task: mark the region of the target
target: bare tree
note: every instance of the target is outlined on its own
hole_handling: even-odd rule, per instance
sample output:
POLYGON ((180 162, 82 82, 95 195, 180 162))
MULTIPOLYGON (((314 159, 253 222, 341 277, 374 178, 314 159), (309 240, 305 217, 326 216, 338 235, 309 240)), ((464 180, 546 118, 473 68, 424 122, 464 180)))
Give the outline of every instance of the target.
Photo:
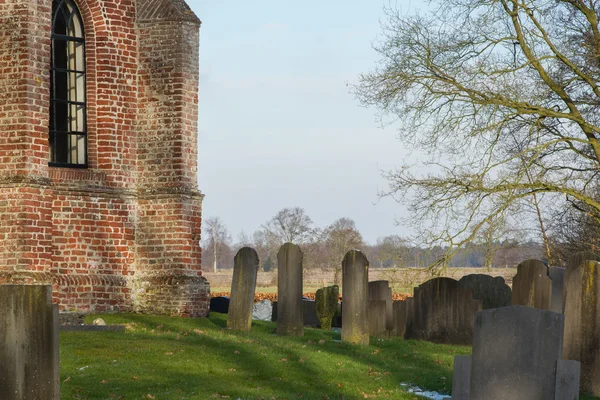
POLYGON ((334 284, 338 286, 341 282, 342 261, 347 251, 359 248, 364 245, 362 236, 356 227, 355 222, 349 218, 339 218, 322 231, 323 242, 328 263, 334 269, 334 284))
POLYGON ((300 244, 309 240, 312 234, 312 228, 311 230, 312 221, 303 208, 297 207, 292 208, 285 208, 281 210, 262 227, 267 237, 267 241, 272 240, 276 241, 281 245, 288 242, 296 244, 300 244))
POLYGON ((210 249, 212 254, 213 268, 213 272, 217 272, 217 267, 220 259, 223 254, 229 247, 231 241, 231 237, 227 229, 222 220, 218 217, 211 217, 203 220, 203 226, 205 230, 205 248, 210 249))
MULTIPOLYGON (((363 74, 354 90, 364 105, 377 105, 383 118, 401 119, 400 136, 411 148, 423 149, 429 158, 416 165, 406 165, 385 174, 389 182, 389 190, 382 193, 408 205, 413 217, 406 221, 417 229, 420 238, 431 246, 444 242, 451 250, 473 240, 480 229, 505 213, 519 212, 523 201, 534 201, 540 211, 539 195, 546 193, 547 206, 560 207, 584 205, 595 211, 593 218, 599 220, 600 202, 595 195, 592 183, 597 181, 600 168, 600 86, 600 31, 598 24, 600 6, 597 1, 563 0, 434 0, 434 11, 425 16, 405 16, 393 9, 388 9, 383 38, 376 47, 381 57, 379 66, 369 73, 363 74)), ((447 260, 448 254, 437 261, 447 260)))

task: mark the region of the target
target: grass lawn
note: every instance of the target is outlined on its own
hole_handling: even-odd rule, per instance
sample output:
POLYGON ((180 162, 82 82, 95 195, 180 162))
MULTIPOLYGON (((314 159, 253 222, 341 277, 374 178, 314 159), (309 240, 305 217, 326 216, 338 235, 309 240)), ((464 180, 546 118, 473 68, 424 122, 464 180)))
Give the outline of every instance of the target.
MULTIPOLYGON (((470 347, 441 345, 415 341, 371 339, 372 344, 365 348, 336 342, 341 336, 337 333, 305 328, 305 337, 279 337, 273 334, 276 324, 267 322, 254 322, 252 333, 240 333, 225 329, 227 315, 212 313, 210 318, 188 319, 122 314, 100 316, 110 324, 127 324, 127 332, 120 333, 61 332, 61 399, 235 399, 403 399, 412 400, 421 398, 405 392, 399 383, 404 382, 448 394, 451 389, 453 356, 457 354, 470 354, 470 347)), ((97 316, 90 315, 86 318, 88 323, 97 316)), ((581 400, 593 400, 591 396, 581 400)))

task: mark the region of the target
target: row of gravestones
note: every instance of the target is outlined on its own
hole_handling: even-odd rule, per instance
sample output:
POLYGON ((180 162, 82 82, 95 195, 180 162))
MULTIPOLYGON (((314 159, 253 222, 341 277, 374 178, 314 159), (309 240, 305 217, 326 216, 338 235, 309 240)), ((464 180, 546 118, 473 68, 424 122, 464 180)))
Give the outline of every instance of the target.
MULTIPOLYGON (((494 278, 483 275, 470 275, 458 281, 448 278, 435 278, 415 288, 413 298, 393 303, 387 281, 368 282, 368 260, 360 251, 352 250, 347 253, 342 262, 343 291, 345 300, 342 309, 342 341, 365 345, 369 343, 369 336, 388 335, 446 343, 473 344, 474 323, 486 321, 479 311, 510 306, 526 306, 560 315, 566 310, 563 325, 551 331, 560 336, 562 345, 564 333, 564 349, 554 363, 570 358, 582 363, 581 377, 582 389, 595 395, 600 395, 600 284, 600 264, 589 260, 600 260, 598 256, 588 253, 574 256, 567 270, 555 267, 549 268, 538 260, 527 260, 518 266, 512 292, 502 278, 494 278)), ((282 246, 278 254, 278 282, 277 333, 281 335, 302 335, 304 327, 302 288, 302 252, 298 246, 288 243, 282 246)), ((244 248, 236 255, 228 326, 235 329, 250 329, 258 260, 254 249, 244 248)), ((328 295, 331 316, 321 311, 318 318, 325 318, 323 326, 327 326, 327 319, 333 317, 336 294, 332 291, 328 295)), ((536 336, 543 337, 549 333, 541 328, 535 332, 536 336)), ((317 301, 316 308, 322 311, 329 308, 317 301)), ((510 307, 513 316, 518 319, 518 310, 510 307)), ((556 364, 553 370, 556 378, 556 364)))

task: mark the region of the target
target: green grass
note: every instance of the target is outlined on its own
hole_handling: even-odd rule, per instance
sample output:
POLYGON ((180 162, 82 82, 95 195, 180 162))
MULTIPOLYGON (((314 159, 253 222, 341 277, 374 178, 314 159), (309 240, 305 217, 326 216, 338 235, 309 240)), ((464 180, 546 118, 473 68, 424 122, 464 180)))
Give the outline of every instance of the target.
MULTIPOLYGON (((470 347, 442 345, 415 341, 371 339, 371 346, 363 347, 339 343, 340 334, 313 329, 305 329, 305 337, 277 337, 274 333, 275 324, 267 322, 254 322, 252 332, 242 333, 225 329, 226 315, 212 313, 210 318, 188 319, 123 314, 101 316, 110 324, 129 324, 126 333, 61 332, 61 399, 155 399, 159 400, 182 399, 349 399, 419 399, 415 395, 406 393, 399 383, 406 382, 431 390, 448 393, 451 389, 453 355, 470 353, 470 347)), ((87 316, 88 323, 97 316, 87 316)), ((581 400, 593 400, 591 396, 581 400)))

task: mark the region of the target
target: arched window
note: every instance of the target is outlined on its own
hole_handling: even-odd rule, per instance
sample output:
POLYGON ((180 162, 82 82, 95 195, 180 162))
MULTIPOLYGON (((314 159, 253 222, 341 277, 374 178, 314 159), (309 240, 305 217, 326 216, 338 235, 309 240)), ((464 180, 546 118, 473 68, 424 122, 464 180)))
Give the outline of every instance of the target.
POLYGON ((86 101, 85 46, 83 23, 78 8, 72 0, 53 0, 52 21, 50 102, 49 139, 50 154, 49 165, 65 167, 87 167, 86 101))

